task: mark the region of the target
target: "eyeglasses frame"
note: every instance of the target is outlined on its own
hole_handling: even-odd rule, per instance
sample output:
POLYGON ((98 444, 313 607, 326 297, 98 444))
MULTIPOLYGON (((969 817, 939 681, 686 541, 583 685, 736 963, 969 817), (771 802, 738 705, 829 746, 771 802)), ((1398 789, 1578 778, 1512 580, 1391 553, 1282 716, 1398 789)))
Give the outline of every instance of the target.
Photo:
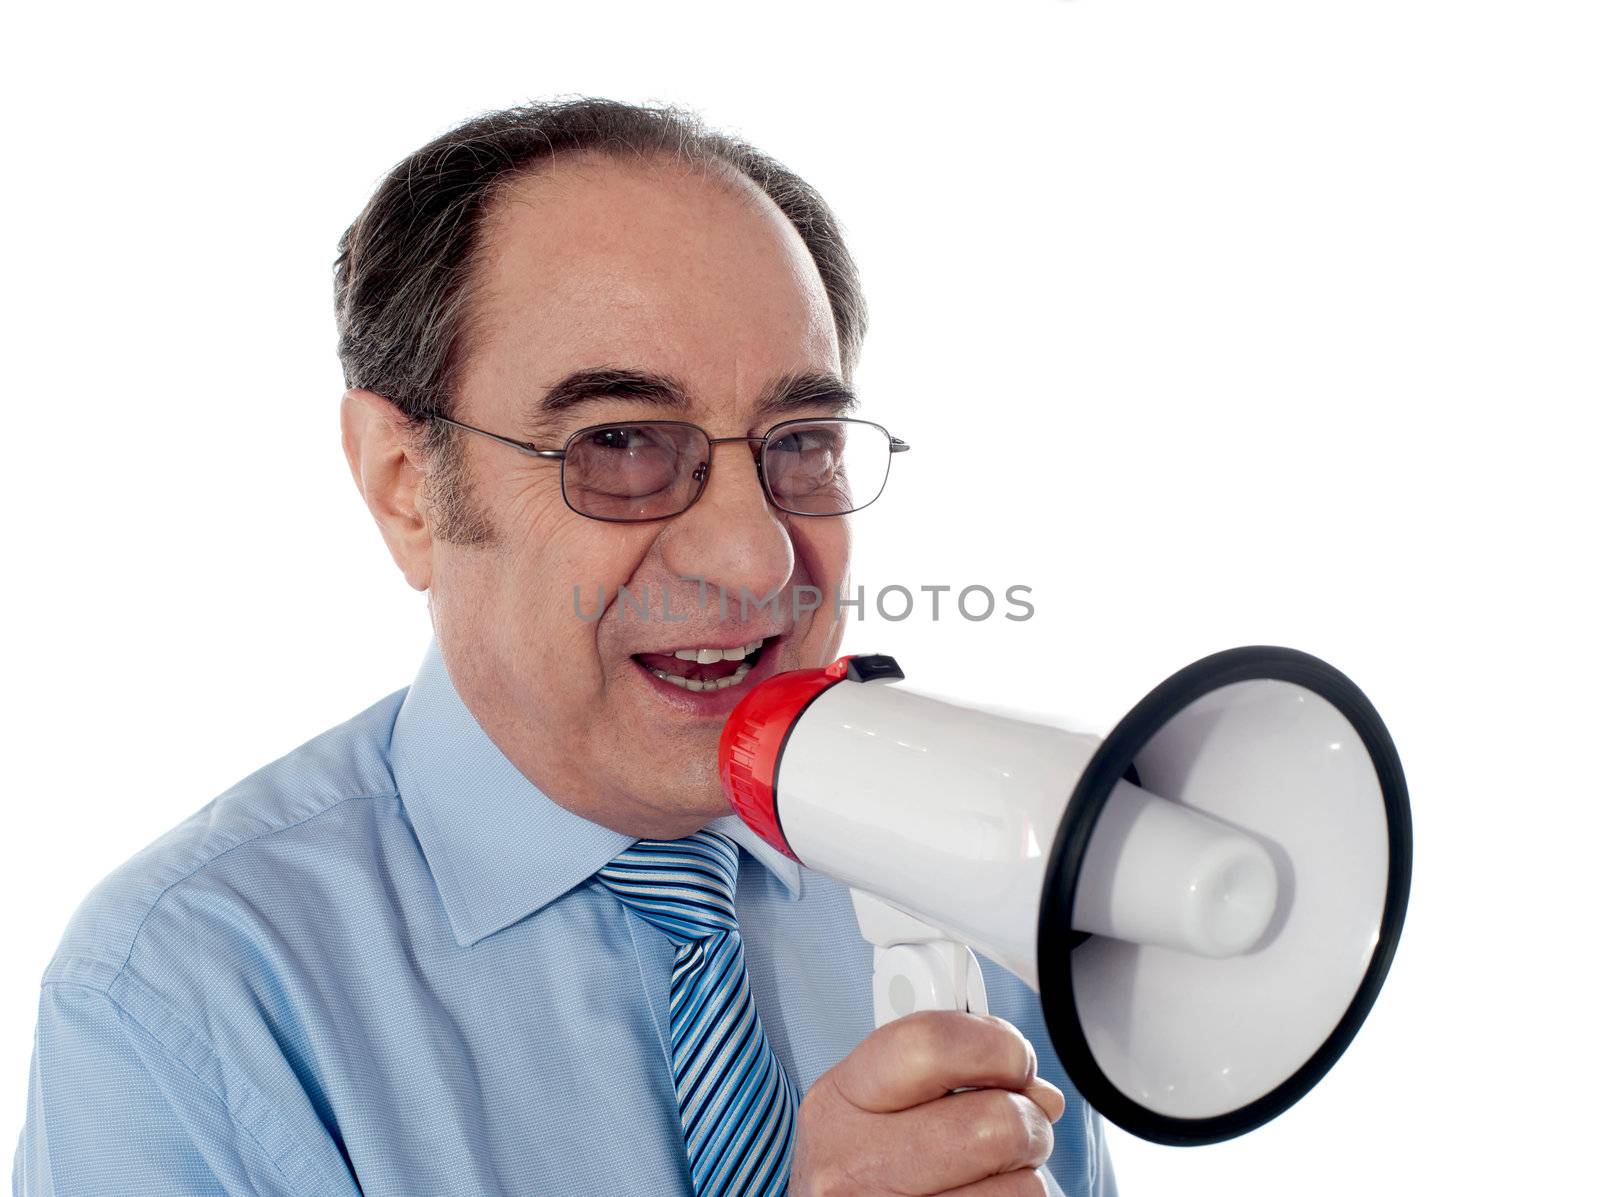
POLYGON ((577 509, 568 498, 565 482, 565 460, 572 444, 581 437, 609 428, 636 425, 668 426, 690 428, 700 433, 712 448, 719 444, 741 442, 762 446, 754 454, 758 478, 769 504, 789 515, 818 518, 833 518, 862 510, 880 497, 888 479, 888 466, 879 490, 869 502, 842 512, 794 512, 777 501, 765 477, 763 461, 767 443, 782 429, 798 425, 832 421, 867 425, 878 429, 888 439, 891 464, 894 454, 910 450, 909 443, 891 434, 881 424, 852 417, 800 417, 775 424, 762 435, 711 437, 703 427, 688 421, 647 419, 610 421, 578 429, 567 437, 562 449, 542 449, 532 442, 519 441, 442 415, 432 414, 430 420, 475 433, 511 447, 528 456, 561 461, 560 488, 564 504, 578 516, 603 522, 626 523, 648 523, 674 518, 690 509, 705 492, 711 467, 709 451, 699 489, 685 507, 670 514, 651 517, 625 518, 597 516, 577 509))

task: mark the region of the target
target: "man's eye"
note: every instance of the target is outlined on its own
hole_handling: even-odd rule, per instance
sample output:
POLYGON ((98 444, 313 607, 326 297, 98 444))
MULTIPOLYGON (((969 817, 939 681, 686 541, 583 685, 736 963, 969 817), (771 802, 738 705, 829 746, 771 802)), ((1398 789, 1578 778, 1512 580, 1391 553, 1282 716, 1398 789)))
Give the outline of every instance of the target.
POLYGON ((829 430, 811 429, 791 432, 773 441, 770 446, 774 451, 792 453, 825 453, 836 452, 840 447, 840 439, 837 433, 829 430))
POLYGON ((679 437, 671 427, 619 425, 597 428, 572 445, 566 457, 565 482, 569 492, 614 498, 648 496, 670 490, 681 482, 684 451, 679 437))
POLYGON ((589 440, 595 447, 604 449, 623 450, 636 447, 641 444, 643 440, 638 429, 620 428, 601 429, 593 434, 589 440))

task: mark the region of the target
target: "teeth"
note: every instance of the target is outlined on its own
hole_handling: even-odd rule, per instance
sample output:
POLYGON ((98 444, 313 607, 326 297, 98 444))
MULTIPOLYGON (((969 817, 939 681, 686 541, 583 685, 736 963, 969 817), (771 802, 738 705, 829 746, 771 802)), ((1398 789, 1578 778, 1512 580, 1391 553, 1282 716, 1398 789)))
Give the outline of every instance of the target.
POLYGON ((710 664, 725 660, 741 660, 757 650, 765 642, 762 638, 745 645, 728 649, 708 648, 687 648, 676 650, 673 654, 676 658, 701 664, 710 664))
POLYGON ((750 665, 741 665, 734 673, 724 678, 704 681, 680 677, 658 670, 651 671, 656 677, 685 689, 696 692, 712 691, 726 689, 741 683, 751 671, 750 665))

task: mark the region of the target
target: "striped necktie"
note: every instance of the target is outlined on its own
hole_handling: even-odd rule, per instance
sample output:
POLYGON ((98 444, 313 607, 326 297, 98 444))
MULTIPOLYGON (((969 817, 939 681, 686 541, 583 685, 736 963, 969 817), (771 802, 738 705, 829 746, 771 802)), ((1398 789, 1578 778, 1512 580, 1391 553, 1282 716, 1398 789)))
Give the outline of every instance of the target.
POLYGON ((666 934, 677 947, 670 982, 671 1069, 696 1197, 779 1197, 787 1185, 798 1091, 783 1070, 765 1034, 751 994, 733 902, 738 866, 738 847, 721 833, 703 830, 679 840, 639 840, 595 875, 624 905, 666 934))

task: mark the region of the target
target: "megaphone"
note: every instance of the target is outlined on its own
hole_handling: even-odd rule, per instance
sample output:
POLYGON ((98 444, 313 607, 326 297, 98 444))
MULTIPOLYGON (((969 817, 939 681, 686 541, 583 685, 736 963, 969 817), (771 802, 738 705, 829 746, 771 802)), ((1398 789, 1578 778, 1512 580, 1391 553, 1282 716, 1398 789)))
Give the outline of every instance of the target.
POLYGON ((1103 738, 936 699, 898 684, 905 676, 893 657, 865 654, 770 677, 732 711, 720 735, 719 772, 730 804, 754 831, 787 855, 850 886, 862 932, 875 945, 874 1006, 877 1023, 927 1008, 987 1010, 977 950, 1038 991, 1051 1039, 1080 1095, 1112 1122, 1149 1141, 1173 1145, 1212 1144, 1253 1130, 1286 1110, 1325 1076, 1361 1027, 1387 975, 1404 919, 1411 875, 1411 818, 1396 748, 1371 703, 1347 677, 1315 656, 1279 646, 1244 646, 1206 656, 1165 679, 1103 738))

